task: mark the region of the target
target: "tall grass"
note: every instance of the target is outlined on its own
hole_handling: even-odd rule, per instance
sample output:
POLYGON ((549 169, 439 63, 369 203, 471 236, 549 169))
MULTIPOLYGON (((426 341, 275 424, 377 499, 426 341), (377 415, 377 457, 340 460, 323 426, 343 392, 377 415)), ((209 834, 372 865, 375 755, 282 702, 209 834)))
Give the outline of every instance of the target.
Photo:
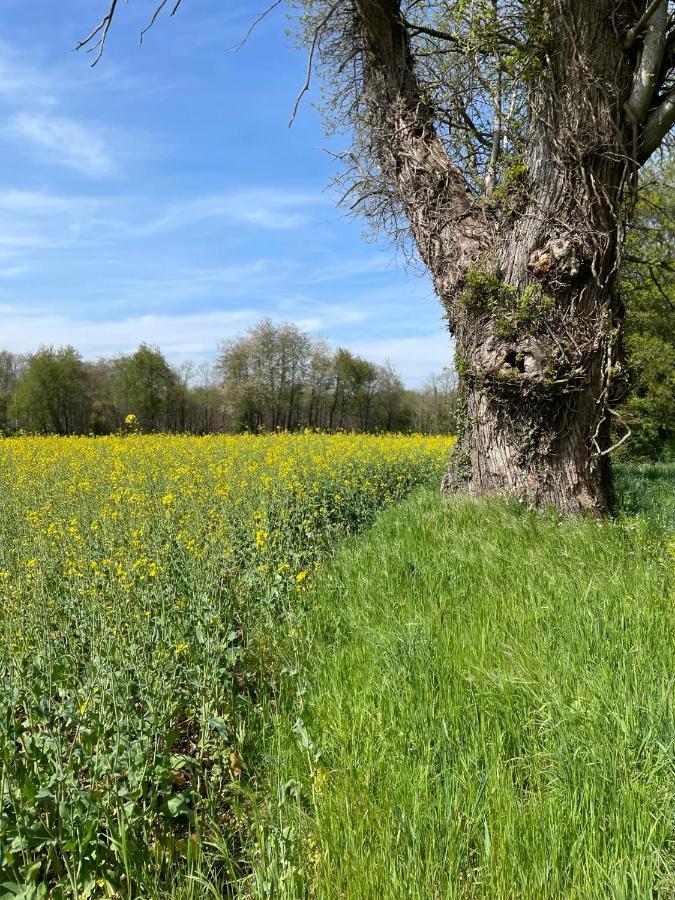
POLYGON ((675 894, 675 609, 666 524, 671 521, 674 467, 620 472, 618 494, 631 514, 606 523, 565 521, 498 503, 445 502, 428 490, 386 512, 363 538, 349 541, 314 586, 307 611, 298 618, 277 664, 286 671, 277 700, 269 711, 267 791, 250 854, 252 872, 242 891, 258 896, 426 900, 441 898, 672 898, 675 894))
POLYGON ((618 516, 640 515, 652 524, 666 532, 675 532, 675 463, 647 463, 639 465, 620 465, 615 468, 615 484, 618 516))

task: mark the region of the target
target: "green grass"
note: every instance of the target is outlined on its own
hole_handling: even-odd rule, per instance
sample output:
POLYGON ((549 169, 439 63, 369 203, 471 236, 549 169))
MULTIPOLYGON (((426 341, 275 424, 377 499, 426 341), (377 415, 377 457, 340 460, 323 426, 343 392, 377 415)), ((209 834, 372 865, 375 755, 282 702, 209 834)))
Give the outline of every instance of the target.
POLYGON ((257 827, 250 851, 251 874, 241 889, 248 896, 368 898, 665 898, 675 897, 675 604, 666 530, 673 517, 673 466, 619 471, 618 496, 628 514, 606 523, 561 520, 502 504, 445 501, 428 489, 386 512, 366 535, 348 542, 315 583, 274 664, 284 671, 265 737, 267 764, 266 799, 258 801, 257 827))
POLYGON ((664 531, 675 532, 675 463, 648 463, 639 465, 621 465, 616 467, 615 476, 615 485, 619 515, 640 515, 664 531))

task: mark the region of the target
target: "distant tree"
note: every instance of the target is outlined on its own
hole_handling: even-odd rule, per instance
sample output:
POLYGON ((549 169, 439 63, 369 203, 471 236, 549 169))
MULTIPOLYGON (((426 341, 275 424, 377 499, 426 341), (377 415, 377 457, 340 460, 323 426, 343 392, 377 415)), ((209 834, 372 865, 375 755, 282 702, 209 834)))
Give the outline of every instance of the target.
POLYGON ((416 392, 407 392, 391 363, 381 367, 342 348, 332 351, 324 341, 315 340, 291 323, 277 325, 265 319, 243 335, 223 345, 216 364, 185 362, 174 370, 158 348, 142 344, 134 354, 84 363, 75 350, 44 348, 26 360, 7 352, 0 352, 0 428, 6 427, 10 416, 13 424, 48 432, 108 434, 123 428, 127 415, 133 414, 140 430, 203 434, 225 431, 314 428, 362 431, 406 430, 432 417, 420 414, 418 408, 427 401, 416 392))
POLYGON ((189 431, 199 434, 214 433, 229 429, 230 422, 225 413, 224 404, 224 396, 219 375, 213 364, 207 362, 197 366, 193 371, 189 390, 190 414, 189 431))
POLYGON ((178 401, 181 394, 178 377, 158 348, 142 344, 134 354, 119 358, 116 362, 118 388, 124 405, 124 414, 134 413, 142 429, 150 432, 175 427, 178 401))
POLYGON ((313 340, 293 324, 276 325, 265 319, 242 336, 223 345, 216 367, 221 376, 225 401, 234 429, 294 429, 302 426, 363 431, 408 427, 410 416, 403 414, 405 392, 399 377, 391 365, 379 367, 341 347, 333 353, 325 342, 313 340))
POLYGON ((10 427, 10 407, 16 388, 20 374, 21 360, 17 355, 3 349, 0 353, 0 429, 5 429, 10 427))
POLYGON ((262 423, 262 408, 261 391, 254 359, 249 342, 243 339, 222 344, 217 364, 217 368, 221 376, 225 401, 235 430, 245 430, 255 431, 262 423))
MULTIPOLYGON (((672 156, 656 164, 647 172, 626 246, 622 285, 626 308, 626 344, 630 386, 630 393, 618 411, 633 432, 625 447, 628 453, 642 458, 656 458, 663 455, 675 456, 675 160, 672 156)), ((618 428, 617 439, 622 436, 618 428)))
POLYGON ((334 361, 335 373, 335 391, 329 419, 329 428, 348 428, 364 431, 370 430, 373 400, 377 378, 377 369, 375 365, 343 348, 339 348, 336 352, 334 361))
POLYGON ((392 365, 389 361, 376 369, 375 400, 375 421, 377 429, 387 431, 407 430, 412 422, 409 408, 405 403, 405 390, 402 380, 392 365))
POLYGON ((453 371, 446 368, 440 374, 432 375, 421 388, 411 393, 411 401, 414 412, 414 429, 424 433, 439 434, 456 434, 458 425, 457 419, 458 413, 457 379, 453 371))
POLYGON ((308 335, 291 323, 276 325, 267 318, 251 329, 243 336, 222 346, 217 366, 222 377, 226 400, 230 406, 234 421, 240 426, 254 430, 261 427, 271 430, 278 428, 295 428, 301 418, 303 394, 311 349, 311 341, 308 335))
POLYGON ((94 362, 86 363, 89 381, 90 403, 90 431, 97 435, 113 433, 122 426, 124 417, 124 402, 120 392, 118 381, 118 359, 100 358, 94 362))
POLYGON ((304 419, 307 425, 320 428, 328 428, 330 412, 335 385, 335 373, 334 355, 324 341, 314 341, 307 366, 304 419))
POLYGON ((43 347, 28 358, 26 369, 17 384, 12 406, 13 412, 26 428, 46 433, 54 433, 64 435, 75 434, 87 431, 90 407, 89 380, 87 370, 79 354, 72 346, 58 349, 43 347))

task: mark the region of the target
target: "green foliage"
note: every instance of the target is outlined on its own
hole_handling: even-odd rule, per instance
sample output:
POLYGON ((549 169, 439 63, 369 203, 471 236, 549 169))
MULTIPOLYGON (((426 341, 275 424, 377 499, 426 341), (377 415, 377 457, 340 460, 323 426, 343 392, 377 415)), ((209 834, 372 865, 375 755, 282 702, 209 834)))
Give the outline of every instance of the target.
POLYGON ((496 335, 506 339, 514 337, 524 329, 530 330, 540 325, 542 316, 554 306, 554 298, 544 293, 538 284, 528 285, 523 291, 502 281, 492 267, 484 264, 472 264, 467 271, 464 289, 460 297, 460 302, 475 313, 488 315, 492 318, 496 335))
POLYGON ((456 350, 454 362, 457 373, 460 377, 464 377, 468 374, 469 368, 468 358, 458 350, 456 350))
MULTIPOLYGON (((675 465, 667 463, 653 463, 638 465, 616 465, 613 470, 614 484, 619 512, 631 516, 642 516, 668 534, 675 534, 675 465)), ((671 557, 674 548, 671 541, 671 557)))
POLYGON ((488 312, 493 315, 511 309, 514 305, 514 299, 517 295, 517 288, 504 283, 490 266, 474 263, 468 268, 465 278, 465 286, 459 301, 468 308, 477 313, 483 313, 488 312))
POLYGON ((623 293, 626 305, 626 344, 631 382, 631 393, 620 412, 633 430, 633 437, 626 447, 626 452, 640 458, 674 457, 675 453, 675 258, 672 251, 675 246, 675 162, 671 159, 647 171, 625 251, 627 260, 623 274, 623 293))
POLYGON ((407 390, 392 364, 377 365, 340 347, 335 351, 289 323, 278 325, 265 319, 242 336, 220 347, 219 362, 196 365, 187 361, 176 367, 170 365, 159 349, 142 344, 134 354, 84 363, 72 348, 43 351, 28 359, 0 350, 0 434, 28 431, 107 435, 125 429, 127 416, 133 415, 136 431, 205 434, 206 433, 312 428, 335 430, 452 433, 454 386, 446 375, 434 376, 420 388, 407 390), (66 371, 73 353, 82 380, 75 392, 72 384, 63 395, 65 383, 72 378, 66 371), (68 419, 65 425, 58 404, 66 403, 68 419))
MULTIPOLYGON (((675 877, 672 822, 675 815, 675 726, 670 712, 672 671, 675 666, 673 580, 664 537, 656 522, 624 516, 613 522, 564 521, 496 502, 441 501, 436 492, 426 492, 386 513, 365 537, 349 543, 315 583, 308 612, 299 616, 279 662, 288 670, 270 713, 274 727, 266 742, 269 782, 251 860, 259 896, 344 898, 348 900, 455 898, 666 897, 675 877)), ((618 493, 631 492, 630 509, 673 510, 675 467, 652 479, 649 499, 631 487, 632 474, 622 471, 618 493)))
POLYGON ((489 200, 495 204, 507 215, 513 215, 521 208, 528 198, 529 168, 521 157, 512 155, 503 158, 500 162, 499 182, 489 200))
POLYGON ((180 388, 176 374, 158 348, 152 348, 145 344, 141 344, 136 352, 130 356, 120 358, 117 365, 117 376, 121 393, 127 411, 135 415, 144 430, 154 431, 159 424, 167 420, 167 415, 180 388))
POLYGON ((50 433, 65 435, 80 433, 87 430, 89 407, 88 375, 79 353, 72 347, 56 349, 43 347, 29 358, 25 372, 16 384, 15 393, 9 404, 9 414, 21 418, 29 429, 50 433))
POLYGON ((385 431, 408 430, 415 421, 424 418, 424 392, 406 391, 400 378, 390 365, 379 366, 342 348, 332 351, 324 342, 315 340, 291 323, 277 324, 265 319, 245 334, 222 347, 218 363, 227 404, 235 429, 253 431, 283 429, 292 430, 305 426, 330 430, 385 431))

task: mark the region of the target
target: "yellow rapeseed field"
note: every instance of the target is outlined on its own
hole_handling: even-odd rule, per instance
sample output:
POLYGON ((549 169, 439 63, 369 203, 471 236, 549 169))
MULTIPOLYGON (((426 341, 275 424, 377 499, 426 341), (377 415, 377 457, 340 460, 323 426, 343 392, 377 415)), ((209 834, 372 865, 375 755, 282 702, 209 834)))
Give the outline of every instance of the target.
POLYGON ((275 629, 285 628, 285 611, 301 602, 320 561, 341 536, 370 521, 377 510, 407 494, 416 484, 440 478, 453 440, 439 437, 327 435, 308 433, 295 435, 183 437, 130 435, 106 438, 24 438, 0 440, 0 675, 4 681, 0 711, 0 867, 6 885, 33 885, 37 896, 158 896, 171 867, 203 865, 205 835, 236 829, 235 796, 250 775, 252 738, 257 714, 257 687, 271 670, 275 629))

